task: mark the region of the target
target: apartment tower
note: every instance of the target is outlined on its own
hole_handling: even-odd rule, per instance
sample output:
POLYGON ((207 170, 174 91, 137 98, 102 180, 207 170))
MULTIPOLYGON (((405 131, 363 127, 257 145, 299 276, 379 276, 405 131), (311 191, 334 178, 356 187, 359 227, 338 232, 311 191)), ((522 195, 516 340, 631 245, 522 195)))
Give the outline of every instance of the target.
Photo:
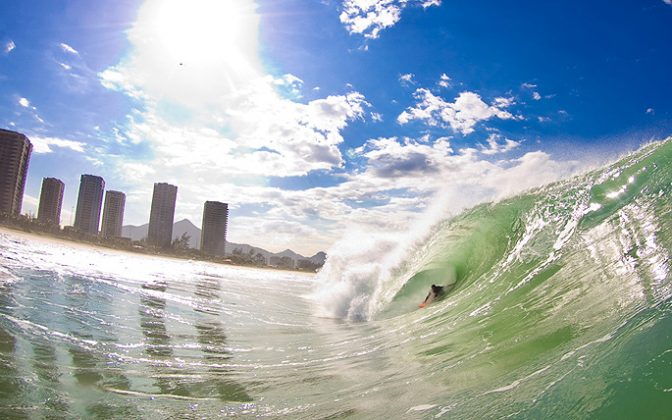
POLYGON ((81 176, 79 191, 76 210, 74 228, 81 232, 97 235, 99 226, 103 194, 105 183, 102 177, 86 174, 81 176))
POLYGON ((64 190, 64 184, 61 180, 54 178, 44 178, 42 184, 37 216, 39 221, 44 224, 56 226, 60 225, 60 220, 62 205, 64 190))
POLYGON ((121 237, 125 204, 125 194, 121 192, 108 190, 105 194, 105 198, 101 230, 101 235, 106 238, 121 237))
POLYGON ((173 225, 177 191, 177 187, 173 185, 165 183, 155 183, 154 185, 149 224, 147 240, 149 244, 159 247, 166 248, 171 246, 173 225))
POLYGON ((228 204, 215 201, 206 201, 204 206, 201 239, 200 249, 203 254, 214 256, 225 256, 226 235, 228 218, 228 204))
POLYGON ((0 214, 15 215, 19 215, 21 211, 23 197, 30 157, 32 150, 32 145, 28 138, 23 134, 8 130, 0 129, 0 214))

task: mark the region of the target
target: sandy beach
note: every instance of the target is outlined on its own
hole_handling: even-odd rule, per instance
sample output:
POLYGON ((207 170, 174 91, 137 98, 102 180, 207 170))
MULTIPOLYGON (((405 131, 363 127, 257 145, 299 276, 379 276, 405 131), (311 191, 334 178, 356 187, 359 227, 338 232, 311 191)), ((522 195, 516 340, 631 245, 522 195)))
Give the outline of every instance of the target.
POLYGON ((223 264, 210 261, 191 259, 165 254, 160 255, 140 252, 135 252, 127 250, 108 247, 96 244, 73 241, 36 232, 26 232, 22 230, 14 229, 0 225, 0 235, 6 235, 15 237, 27 241, 35 241, 68 248, 83 249, 93 249, 112 254, 119 254, 139 256, 155 259, 167 259, 181 261, 185 262, 190 261, 199 261, 228 267, 236 269, 248 269, 268 271, 288 271, 303 275, 312 276, 316 273, 294 270, 281 270, 263 267, 229 264, 223 264))

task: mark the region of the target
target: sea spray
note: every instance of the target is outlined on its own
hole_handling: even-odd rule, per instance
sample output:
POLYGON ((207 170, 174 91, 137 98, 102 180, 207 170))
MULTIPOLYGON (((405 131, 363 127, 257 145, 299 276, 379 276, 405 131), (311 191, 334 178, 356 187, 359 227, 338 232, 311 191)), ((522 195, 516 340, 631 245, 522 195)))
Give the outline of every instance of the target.
POLYGON ((399 257, 403 252, 403 246, 395 235, 375 236, 362 232, 356 233, 352 232, 331 248, 327 262, 318 275, 318 281, 322 282, 322 287, 312 296, 318 302, 318 315, 322 316, 358 320, 364 320, 368 319, 376 303, 375 297, 382 284, 389 280, 394 270, 399 264, 399 257))

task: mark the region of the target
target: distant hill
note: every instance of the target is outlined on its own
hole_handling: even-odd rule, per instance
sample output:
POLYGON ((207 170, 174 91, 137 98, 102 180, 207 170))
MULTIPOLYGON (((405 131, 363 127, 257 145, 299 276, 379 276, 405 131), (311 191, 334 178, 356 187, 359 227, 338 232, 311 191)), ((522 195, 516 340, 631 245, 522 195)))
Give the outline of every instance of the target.
POLYGON ((201 229, 200 229, 187 219, 182 220, 177 222, 173 225, 173 239, 181 237, 185 233, 190 236, 189 246, 196 249, 200 249, 201 237, 201 229))
POLYGON ((130 225, 122 227, 122 236, 127 238, 131 238, 132 240, 137 241, 147 237, 148 231, 148 224, 143 225, 139 226, 130 225))
MULTIPOLYGON (((315 264, 322 265, 326 259, 326 254, 320 251, 311 257, 305 257, 289 249, 283 251, 278 253, 273 253, 261 248, 246 244, 242 244, 227 242, 226 247, 227 255, 239 250, 241 254, 261 254, 268 261, 271 256, 284 257, 288 257, 296 261, 306 259, 315 264)), ((196 249, 200 249, 201 230, 186 218, 173 224, 173 239, 179 238, 185 233, 190 236, 189 246, 196 249)), ((130 225, 122 227, 122 236, 130 238, 137 241, 147 237, 148 231, 148 223, 140 226, 134 226, 130 225)))
MULTIPOLYGON (((183 233, 185 233, 190 236, 189 246, 196 249, 200 249, 200 244, 201 230, 194 225, 187 219, 183 219, 173 224, 173 239, 181 237, 183 233)), ((122 227, 122 236, 130 238, 135 241, 138 241, 148 236, 148 223, 140 226, 127 225, 122 227)))

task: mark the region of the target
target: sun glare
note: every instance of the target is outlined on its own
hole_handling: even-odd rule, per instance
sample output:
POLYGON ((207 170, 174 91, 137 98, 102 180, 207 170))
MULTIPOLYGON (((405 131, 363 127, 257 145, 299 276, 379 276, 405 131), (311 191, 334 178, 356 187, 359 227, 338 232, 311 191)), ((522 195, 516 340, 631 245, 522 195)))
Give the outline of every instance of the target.
POLYGON ((130 71, 128 77, 141 87, 144 94, 156 101, 166 101, 184 106, 209 106, 227 95, 235 93, 259 78, 263 72, 259 56, 258 34, 260 17, 254 0, 146 0, 138 12, 137 20, 129 32, 129 39, 133 47, 127 60, 130 71))
POLYGON ((245 14, 250 12, 244 8, 244 2, 236 0, 163 0, 155 3, 155 7, 152 12, 151 31, 159 47, 181 64, 195 66, 207 65, 224 59, 230 63, 242 60, 247 42, 245 38, 245 14))

